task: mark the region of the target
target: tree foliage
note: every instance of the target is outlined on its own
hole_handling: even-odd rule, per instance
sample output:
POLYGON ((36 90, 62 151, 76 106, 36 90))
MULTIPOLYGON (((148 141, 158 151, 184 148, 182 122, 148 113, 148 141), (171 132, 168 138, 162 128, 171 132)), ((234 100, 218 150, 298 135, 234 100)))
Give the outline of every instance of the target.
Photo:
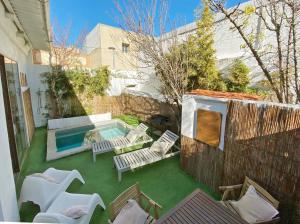
POLYGON ((55 100, 58 116, 63 117, 64 115, 64 101, 68 99, 73 97, 82 98, 91 98, 97 95, 104 95, 109 86, 109 79, 110 73, 107 67, 100 68, 96 70, 92 71, 92 75, 88 72, 80 70, 70 70, 64 71, 61 67, 57 66, 55 68, 55 72, 44 73, 44 80, 48 86, 48 91, 51 97, 51 98, 55 100))
POLYGON ((237 6, 229 9, 225 6, 227 0, 208 0, 211 9, 217 13, 221 13, 230 24, 232 30, 236 31, 244 42, 244 46, 252 55, 263 73, 265 80, 269 81, 269 86, 279 102, 286 103, 300 103, 299 57, 300 41, 299 42, 300 19, 300 0, 284 0, 280 1, 270 0, 253 0, 250 5, 245 7, 238 4, 237 6), (253 21, 260 21, 254 24, 253 21))
POLYGON ((199 18, 197 21, 197 28, 196 35, 190 36, 187 42, 188 56, 188 71, 190 82, 190 88, 196 88, 216 90, 224 90, 226 87, 222 80, 216 65, 216 51, 214 47, 214 18, 212 13, 208 5, 206 0, 203 0, 203 7, 202 11, 198 12, 199 18))
POLYGON ((227 90, 231 92, 247 92, 247 89, 250 82, 250 78, 249 77, 250 69, 246 66, 248 65, 244 64, 242 60, 238 59, 234 61, 234 62, 229 70, 229 72, 228 76, 226 80, 227 90))
POLYGON ((86 88, 88 96, 101 95, 105 95, 105 91, 108 89, 109 85, 109 77, 110 73, 107 67, 103 67, 103 68, 95 70, 94 73, 94 75, 89 77, 88 82, 88 87, 86 88))

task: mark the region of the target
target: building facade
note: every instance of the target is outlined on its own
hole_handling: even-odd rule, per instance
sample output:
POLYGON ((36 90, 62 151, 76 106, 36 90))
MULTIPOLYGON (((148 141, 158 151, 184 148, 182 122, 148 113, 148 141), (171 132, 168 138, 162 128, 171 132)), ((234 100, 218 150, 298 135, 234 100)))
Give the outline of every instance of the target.
POLYGON ((49 28, 49 6, 48 1, 30 0, 26 1, 26 5, 23 1, 11 0, 2 0, 0 3, 0 94, 0 140, 1 144, 0 157, 0 221, 19 221, 19 212, 18 208, 15 184, 15 180, 22 165, 22 161, 30 144, 33 129, 40 124, 40 119, 35 109, 30 111, 31 106, 38 109, 38 100, 35 93, 42 85, 38 77, 42 72, 49 71, 49 66, 37 65, 33 64, 33 58, 32 53, 33 49, 49 50, 50 37, 49 28))
POLYGON ((103 24, 98 24, 91 32, 87 34, 84 46, 86 54, 87 67, 94 69, 104 66, 108 66, 110 70, 123 71, 137 71, 137 62, 136 58, 132 55, 134 45, 128 40, 126 32, 119 28, 103 24))
MULTIPOLYGON (((112 72, 111 89, 108 94, 116 95, 128 90, 127 86, 134 86, 129 89, 138 94, 143 94, 158 99, 164 98, 160 93, 160 80, 156 77, 154 68, 142 68, 133 53, 130 55, 133 44, 127 39, 126 34, 122 29, 102 24, 98 24, 86 37, 85 45, 85 49, 87 57, 87 67, 92 69, 103 66, 108 66, 112 72)), ((235 59, 242 59, 251 70, 251 86, 264 78, 256 61, 248 50, 241 47, 244 43, 238 32, 231 28, 230 22, 224 18, 222 14, 219 13, 214 15, 215 19, 214 32, 214 45, 216 52, 217 65, 220 71, 225 75, 233 63, 235 59)), ((194 22, 183 26, 157 37, 157 41, 162 41, 166 52, 175 41, 171 39, 176 35, 177 42, 182 43, 187 41, 189 36, 195 35, 197 28, 196 22, 194 22)), ((250 19, 251 29, 258 34, 263 32, 259 18, 254 16, 250 19)), ((251 1, 244 3, 239 7, 244 7, 252 3, 251 1)))

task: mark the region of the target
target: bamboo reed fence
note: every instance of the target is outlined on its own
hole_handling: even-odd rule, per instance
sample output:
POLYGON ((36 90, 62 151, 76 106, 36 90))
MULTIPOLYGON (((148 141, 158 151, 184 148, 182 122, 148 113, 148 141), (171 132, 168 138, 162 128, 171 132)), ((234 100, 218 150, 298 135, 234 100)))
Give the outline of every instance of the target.
POLYGON ((280 201, 280 212, 282 219, 281 223, 300 223, 300 113, 300 109, 286 106, 254 103, 246 103, 239 101, 229 101, 226 126, 224 151, 208 146, 203 143, 184 136, 182 137, 181 158, 181 165, 184 170, 203 183, 208 185, 216 190, 219 185, 229 185, 242 183, 245 176, 247 176, 259 183, 277 199, 280 201))
POLYGON ((253 103, 245 104, 241 102, 233 101, 229 103, 229 108, 226 127, 225 144, 224 171, 223 184, 234 184, 243 182, 244 177, 247 176, 255 180, 280 201, 280 207, 283 223, 299 223, 300 207, 300 145, 300 109, 295 109, 290 107, 270 105, 266 106, 259 106, 253 103))
POLYGON ((212 188, 217 192, 219 187, 222 183, 223 172, 224 160, 224 153, 220 150, 214 147, 205 144, 185 136, 181 136, 181 157, 180 157, 182 169, 192 176, 196 177, 196 180, 212 188))
MULTIPOLYGON (((66 116, 78 116, 90 114, 97 114, 102 113, 111 112, 113 116, 116 116, 124 114, 129 114, 137 116, 144 122, 149 122, 151 117, 158 114, 168 117, 170 120, 170 124, 167 128, 174 132, 178 132, 177 125, 177 121, 175 116, 176 108, 172 108, 173 106, 168 104, 151 98, 139 96, 128 94, 123 94, 119 96, 96 96, 91 99, 84 98, 83 96, 80 96, 66 99, 64 102, 64 112, 66 116)), ((52 116, 50 117, 55 117, 55 111, 51 111, 52 116)))

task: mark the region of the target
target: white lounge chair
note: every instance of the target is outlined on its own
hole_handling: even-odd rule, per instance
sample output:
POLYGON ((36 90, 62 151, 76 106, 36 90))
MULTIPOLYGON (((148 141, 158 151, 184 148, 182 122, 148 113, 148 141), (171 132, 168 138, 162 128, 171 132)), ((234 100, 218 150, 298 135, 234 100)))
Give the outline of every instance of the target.
POLYGON ((149 128, 145 125, 146 124, 140 123, 136 128, 131 130, 125 137, 120 137, 114 138, 110 140, 105 140, 95 143, 92 144, 93 160, 95 163, 96 159, 96 155, 120 149, 124 149, 125 148, 147 143, 153 141, 151 137, 146 134, 146 130, 149 128))
POLYGON ((73 194, 65 192, 62 192, 53 202, 47 210, 47 211, 43 213, 39 213, 34 217, 33 223, 53 223, 76 224, 87 224, 89 223, 95 209, 98 204, 104 209, 106 208, 101 198, 98 194, 94 194, 90 195, 86 194, 73 194), (64 211, 71 208, 73 206, 86 207, 88 214, 84 215, 79 218, 74 219, 64 215, 64 211))
POLYGON ((158 139, 158 140, 154 142, 150 148, 146 148, 134 151, 134 152, 127 153, 113 157, 115 167, 117 168, 118 174, 118 180, 121 181, 122 179, 122 173, 137 168, 150 164, 154 163, 163 159, 171 157, 179 153, 179 151, 175 152, 169 152, 172 147, 176 141, 179 137, 175 134, 168 130, 158 139))
POLYGON ((21 190, 19 201, 19 208, 23 202, 31 201, 32 202, 39 205, 41 212, 46 211, 46 210, 54 200, 60 193, 65 191, 76 178, 84 184, 85 182, 82 177, 80 173, 76 170, 68 171, 62 170, 58 170, 54 168, 49 168, 42 174, 44 174, 53 178, 56 182, 51 182, 40 177, 32 175, 25 177, 21 190))

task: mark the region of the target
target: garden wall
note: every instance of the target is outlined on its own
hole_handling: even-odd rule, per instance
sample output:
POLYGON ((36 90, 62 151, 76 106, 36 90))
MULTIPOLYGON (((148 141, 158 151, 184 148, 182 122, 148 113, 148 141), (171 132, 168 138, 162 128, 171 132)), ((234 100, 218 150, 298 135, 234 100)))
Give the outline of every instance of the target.
POLYGON ((124 114, 129 114, 138 116, 142 121, 147 123, 150 122, 151 116, 158 114, 164 115, 170 119, 170 126, 166 127, 155 127, 163 130, 167 128, 177 133, 177 122, 174 111, 171 105, 167 103, 161 102, 152 98, 145 97, 128 94, 123 94, 119 96, 96 96, 92 99, 79 98, 70 98, 64 102, 66 110, 65 113, 68 117, 85 115, 90 114, 95 114, 111 112, 113 116, 116 116, 124 114))
POLYGON ((267 104, 247 103, 236 101, 230 101, 228 107, 228 111, 225 136, 225 142, 224 151, 214 148, 209 147, 202 143, 183 136, 182 141, 182 149, 181 162, 182 168, 192 175, 198 180, 210 186, 216 190, 219 185, 229 185, 242 183, 246 175, 260 184, 276 198, 280 201, 280 210, 282 219, 282 223, 300 223, 300 114, 300 110, 293 107, 267 104))

